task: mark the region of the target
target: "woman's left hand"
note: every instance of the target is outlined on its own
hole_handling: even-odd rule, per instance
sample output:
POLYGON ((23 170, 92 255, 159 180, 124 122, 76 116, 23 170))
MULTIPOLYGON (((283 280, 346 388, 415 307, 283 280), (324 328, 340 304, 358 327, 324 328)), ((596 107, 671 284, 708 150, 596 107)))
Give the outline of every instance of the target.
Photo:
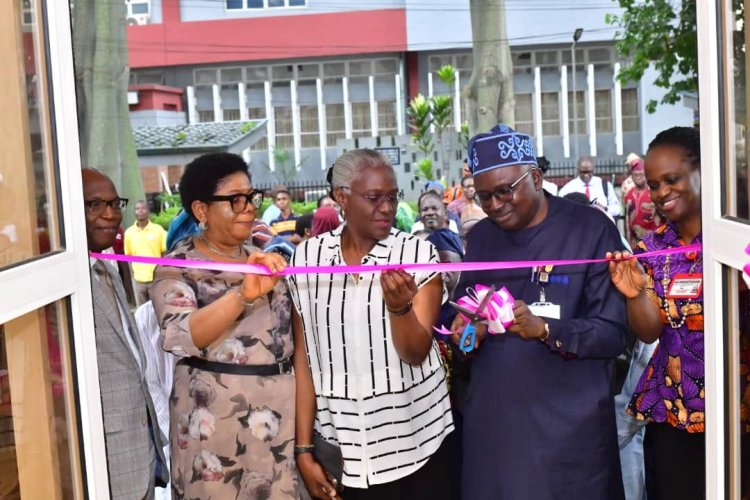
POLYGON ((399 311, 405 309, 417 293, 418 288, 412 276, 408 273, 399 269, 383 271, 380 278, 383 297, 387 308, 392 311, 399 311))
POLYGON ((252 301, 269 293, 283 277, 282 272, 286 269, 287 264, 283 257, 277 253, 269 253, 258 252, 251 254, 248 258, 247 263, 265 266, 273 275, 246 274, 243 281, 240 291, 243 297, 248 301, 252 301))

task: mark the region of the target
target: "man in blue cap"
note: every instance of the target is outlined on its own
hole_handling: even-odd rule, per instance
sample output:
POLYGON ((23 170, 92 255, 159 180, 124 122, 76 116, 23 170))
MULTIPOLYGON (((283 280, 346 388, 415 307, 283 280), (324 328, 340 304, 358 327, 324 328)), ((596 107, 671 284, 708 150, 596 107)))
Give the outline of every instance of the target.
MULTIPOLYGON (((514 323, 504 335, 486 335, 486 328, 480 325, 478 335, 482 339, 473 362, 468 398, 464 411, 462 498, 503 500, 602 499, 623 499, 611 382, 615 359, 624 349, 626 338, 626 314, 624 298, 611 285, 606 264, 595 264, 499 270, 463 273, 457 294, 476 284, 506 286, 516 300, 514 323)), ((500 124, 487 133, 476 135, 469 143, 469 164, 474 176, 477 200, 488 217, 478 222, 468 236, 466 261, 513 261, 602 258, 609 249, 622 247, 618 232, 604 213, 546 194, 530 136, 500 124)), ((453 322, 453 332, 462 332, 464 324, 460 317, 453 322)))

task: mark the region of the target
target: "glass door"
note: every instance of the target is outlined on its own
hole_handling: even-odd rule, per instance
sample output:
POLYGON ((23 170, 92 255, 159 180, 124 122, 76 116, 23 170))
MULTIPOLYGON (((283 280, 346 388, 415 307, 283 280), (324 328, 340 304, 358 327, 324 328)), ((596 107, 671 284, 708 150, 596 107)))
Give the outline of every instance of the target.
POLYGON ((707 499, 750 499, 747 481, 750 462, 748 435, 750 428, 750 353, 748 289, 740 271, 750 258, 744 251, 750 242, 750 221, 748 217, 748 153, 750 146, 747 130, 750 123, 746 77, 750 62, 745 41, 749 40, 750 0, 717 0, 712 2, 697 2, 701 145, 702 155, 702 184, 705 288, 706 438, 707 499))
POLYGON ((68 2, 41 2, 37 0, 4 0, 5 15, 0 17, 0 108, 4 113, 0 125, 0 498, 108 498, 108 490, 98 382, 81 185, 68 2))

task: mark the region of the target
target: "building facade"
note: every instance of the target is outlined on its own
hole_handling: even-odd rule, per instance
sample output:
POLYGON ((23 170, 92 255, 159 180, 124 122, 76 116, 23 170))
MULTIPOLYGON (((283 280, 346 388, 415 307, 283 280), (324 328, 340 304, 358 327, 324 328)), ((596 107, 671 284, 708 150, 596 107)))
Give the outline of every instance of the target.
MULTIPOLYGON (((341 150, 338 140, 376 137, 362 143, 378 146, 379 138, 409 134, 406 108, 410 99, 420 93, 452 95, 457 109, 454 124, 466 116, 459 90, 468 82, 473 68, 471 27, 468 0, 370 0, 366 2, 332 2, 328 0, 139 0, 140 17, 131 19, 128 37, 132 84, 164 84, 185 89, 187 118, 191 122, 268 118, 268 138, 255 145, 248 156, 258 183, 275 179, 279 159, 285 157, 297 170, 298 180, 319 180, 341 150), (459 72, 455 88, 449 88, 436 77, 437 68, 449 63, 459 72)), ((556 2, 506 2, 508 35, 513 57, 516 128, 535 136, 538 150, 556 164, 574 163, 577 156, 589 154, 606 163, 632 152, 642 152, 656 132, 669 126, 692 124, 693 112, 682 105, 660 107, 657 115, 645 113, 646 102, 661 95, 649 79, 623 85, 614 78, 621 65, 614 48, 615 29, 604 22, 605 15, 615 9, 609 0, 596 0, 581 6, 571 0, 556 2), (573 32, 582 27, 583 35, 573 50, 573 32)))

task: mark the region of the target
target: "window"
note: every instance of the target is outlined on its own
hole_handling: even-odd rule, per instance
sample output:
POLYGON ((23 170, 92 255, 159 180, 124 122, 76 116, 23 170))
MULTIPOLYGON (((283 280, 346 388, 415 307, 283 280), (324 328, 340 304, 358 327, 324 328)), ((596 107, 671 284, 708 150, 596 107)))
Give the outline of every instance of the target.
POLYGON ((596 133, 613 133, 612 106, 612 99, 611 90, 606 89, 604 90, 595 90, 595 111, 596 133))
POLYGON ((164 84, 163 73, 161 70, 152 71, 139 71, 130 73, 130 84, 164 84))
POLYGON ((533 116, 532 94, 528 93, 515 95, 515 120, 516 130, 529 135, 534 135, 533 116))
POLYGON ((243 81, 243 75, 242 68, 226 68, 220 70, 220 80, 222 84, 233 83, 235 84, 243 81))
POLYGON ((437 56, 429 56, 429 71, 434 72, 444 66, 452 63, 451 56, 447 55, 441 55, 437 56))
POLYGON ((560 118, 559 95, 557 92, 546 92, 541 94, 541 100, 542 132, 544 136, 560 136, 560 118))
POLYGON ((455 68, 463 74, 470 75, 473 68, 473 56, 470 52, 469 54, 456 56, 456 61, 455 68))
POLYGON ((203 122, 214 122, 214 111, 212 110, 203 111, 199 110, 198 113, 198 121, 202 123, 203 122))
POLYGON ((317 79, 320 75, 320 68, 318 64, 311 63, 311 64, 306 63, 297 65, 297 80, 312 79, 317 79))
POLYGON ((370 102, 357 102, 355 103, 351 103, 352 113, 352 137, 367 137, 372 135, 371 123, 370 102))
POLYGON ((306 148, 316 148, 320 146, 318 111, 317 105, 300 105, 300 123, 301 147, 306 148))
POLYGON ((292 115, 290 107, 274 107, 275 121, 275 143, 277 148, 292 150, 294 147, 293 134, 292 115))
POLYGON ((580 90, 575 93, 577 118, 577 131, 574 125, 573 114, 573 99, 574 95, 572 91, 569 91, 568 96, 568 106, 569 128, 569 132, 571 136, 575 136, 576 131, 578 135, 584 135, 588 133, 587 130, 586 114, 585 91, 580 91, 580 90))
POLYGON ((345 63, 324 63, 323 68, 323 75, 326 77, 341 77, 345 76, 345 63))
POLYGON ((196 69, 194 72, 194 85, 210 85, 218 83, 217 72, 215 69, 196 69))
POLYGON ((398 65, 396 59, 379 59, 374 61, 374 75, 395 75, 398 71, 398 65))
POLYGON ((532 53, 530 52, 511 52, 511 54, 513 69, 514 74, 531 74, 532 70, 532 63, 531 65, 532 53))
POLYGON ((273 81, 278 81, 287 82, 293 79, 294 75, 294 65, 276 65, 271 67, 271 76, 273 81))
POLYGON ((224 121, 236 121, 240 120, 240 110, 238 109, 224 109, 223 112, 223 117, 224 121))
POLYGON ((350 61, 349 64, 349 76, 369 76, 372 72, 371 65, 371 61, 350 61))
POLYGON ((592 48, 588 49, 588 63, 605 62, 610 62, 612 59, 612 53, 610 48, 602 47, 604 48, 592 48))
POLYGON ((333 104, 326 104, 327 143, 329 147, 336 146, 336 140, 345 138, 345 126, 344 105, 341 103, 337 103, 333 104))
MULTIPOLYGON (((252 108, 248 108, 248 119, 265 119, 266 115, 265 108, 250 107, 252 108)), ((268 140, 265 133, 263 138, 251 146, 251 151, 259 151, 268 152, 268 140)))
POLYGON ((554 66, 552 67, 559 68, 559 52, 555 50, 550 51, 541 51, 535 52, 534 57, 536 66, 545 67, 554 66))
POLYGON ((226 10, 243 10, 247 9, 252 10, 296 7, 306 7, 306 0, 225 0, 226 10))
POLYGON ((396 102, 392 100, 377 101, 378 115, 378 134, 383 135, 396 134, 397 130, 396 107, 396 102))
POLYGON ((622 116, 623 132, 637 132, 639 129, 639 115, 638 94, 636 88, 630 88, 628 89, 622 89, 622 116))
POLYGON ((263 66, 264 67, 246 67, 246 82, 265 82, 268 78, 268 72, 267 67, 263 66))

